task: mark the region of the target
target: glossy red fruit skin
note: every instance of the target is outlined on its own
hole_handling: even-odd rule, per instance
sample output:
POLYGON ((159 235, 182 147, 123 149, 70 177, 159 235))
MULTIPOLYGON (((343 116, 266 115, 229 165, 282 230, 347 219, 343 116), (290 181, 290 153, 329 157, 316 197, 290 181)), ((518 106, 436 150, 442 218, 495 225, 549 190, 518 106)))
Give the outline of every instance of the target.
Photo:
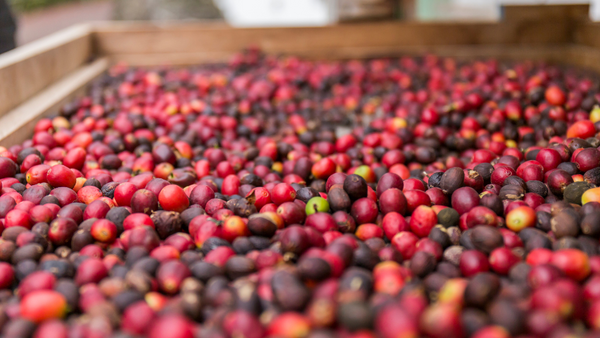
POLYGON ((526 258, 527 263, 533 266, 542 264, 546 264, 549 263, 552 257, 553 253, 550 249, 544 248, 537 248, 532 250, 528 253, 528 254, 526 258))
POLYGON ((600 164, 600 151, 595 148, 587 148, 582 150, 575 156, 573 161, 581 172, 586 172, 599 166, 600 164))
POLYGON ((591 304, 586 315, 586 321, 590 327, 594 330, 596 330, 600 329, 600 301, 596 300, 591 303, 591 304))
POLYGON ((395 188, 402 191, 404 187, 404 184, 402 178, 396 174, 392 173, 386 173, 379 179, 376 190, 377 196, 378 198, 386 191, 391 188, 395 188))
POLYGON ((397 188, 389 188, 379 195, 379 208, 382 214, 386 215, 391 212, 396 212, 402 215, 406 213, 407 206, 407 202, 403 192, 397 188))
POLYGON ((161 338, 165 337, 180 338, 194 338, 194 328, 192 323, 184 316, 180 314, 168 314, 160 317, 153 321, 149 327, 148 336, 150 338, 161 338))
POLYGON ((107 213, 111 210, 110 206, 106 204, 103 200, 99 199, 92 202, 88 205, 84 211, 83 215, 83 219, 86 220, 94 218, 105 218, 107 213))
POLYGON ((540 163, 543 167, 544 171, 548 171, 549 170, 554 169, 562 162, 562 158, 557 150, 548 148, 544 148, 546 149, 541 149, 538 153, 536 157, 536 161, 540 163))
POLYGON ((131 199, 131 207, 133 212, 138 213, 144 213, 149 215, 154 211, 158 209, 158 198, 150 191, 145 189, 141 189, 136 191, 133 195, 131 199))
POLYGON ((150 216, 146 214, 142 213, 132 213, 123 220, 123 226, 124 230, 129 230, 133 229, 137 227, 148 226, 154 228, 155 226, 150 216))
POLYGON ((54 188, 50 193, 50 195, 56 197, 59 201, 60 205, 63 206, 67 205, 77 200, 77 194, 74 190, 64 187, 57 187, 59 188, 54 188))
POLYGON ((596 132, 595 126, 593 122, 588 120, 578 121, 573 124, 567 131, 566 136, 568 138, 581 138, 585 139, 591 137, 593 137, 596 132))
POLYGON ((535 193, 534 193, 529 192, 525 194, 524 201, 528 205, 533 209, 535 209, 539 206, 545 203, 545 199, 539 195, 535 193))
POLYGON ((222 226, 222 237, 229 242, 233 242, 237 237, 244 236, 250 236, 251 234, 248 228, 247 223, 241 217, 235 216, 231 216, 225 220, 222 226))
POLYGON ((448 206, 449 204, 449 200, 446 194, 444 194, 442 189, 434 187, 427 190, 426 193, 429 197, 432 205, 444 206, 448 206))
POLYGON ((327 157, 320 160, 313 165, 311 171, 314 176, 318 179, 326 179, 330 176, 335 173, 336 169, 336 165, 334 161, 327 157))
POLYGON ((215 265, 223 267, 226 263, 229 258, 235 255, 235 251, 228 247, 222 246, 212 250, 206 255, 205 260, 206 262, 211 263, 215 265))
POLYGON ((24 161, 20 164, 19 169, 21 173, 26 173, 34 166, 42 164, 42 159, 36 154, 30 154, 23 160, 24 161))
POLYGON ((460 318, 460 312, 453 304, 442 304, 438 303, 427 308, 424 312, 420 319, 420 330, 430 337, 439 337, 456 338, 461 337, 464 335, 462 325, 460 318))
POLYGON ((355 220, 358 225, 368 223, 373 223, 377 217, 379 211, 376 203, 372 200, 368 198, 361 198, 356 201, 352 204, 350 213, 355 220))
POLYGON ((76 181, 76 177, 72 170, 67 167, 63 165, 55 165, 49 169, 47 173, 47 177, 48 183, 54 187, 66 187, 72 189, 75 185, 76 181))
POLYGON ((71 168, 79 170, 83 167, 85 161, 86 151, 83 149, 79 147, 75 147, 67 152, 67 153, 63 159, 63 164, 68 167, 71 168))
POLYGON ((67 325, 63 322, 59 320, 50 320, 42 323, 36 330, 34 334, 33 338, 68 338, 69 333, 69 329, 67 325))
POLYGON ((14 177, 17 172, 17 166, 14 161, 6 157, 0 157, 0 179, 10 177, 14 177))
POLYGON ((82 203, 89 204, 101 197, 102 197, 102 192, 97 187, 91 186, 85 186, 87 187, 82 187, 77 193, 77 200, 82 203))
POLYGON ((475 338, 509 338, 510 336, 509 332, 507 330, 500 326, 494 325, 490 325, 482 328, 477 331, 473 336, 475 338))
POLYGON ((467 228, 471 228, 477 225, 484 225, 497 226, 497 216, 493 211, 486 207, 478 206, 471 209, 467 214, 466 220, 467 224, 467 228))
POLYGON ((73 219, 65 217, 59 217, 50 223, 50 228, 48 232, 48 239, 54 244, 58 246, 63 245, 69 242, 78 228, 77 223, 73 219))
POLYGON ((442 246, 438 243, 429 238, 422 238, 416 243, 416 247, 417 251, 421 251, 429 253, 435 257, 437 261, 441 261, 443 254, 443 250, 442 246))
POLYGON ((383 308, 380 313, 376 318, 375 323, 375 328, 378 334, 383 338, 408 337, 417 337, 419 333, 418 326, 414 320, 407 312, 405 308, 399 305, 390 305, 383 308))
POLYGON ((407 202, 407 214, 412 213, 417 207, 421 205, 430 206, 431 204, 431 200, 429 196, 424 191, 418 190, 406 190, 403 192, 407 202))
POLYGON ((403 231, 398 233, 392 238, 391 242, 395 249, 401 253, 404 260, 408 260, 413 256, 416 251, 416 245, 419 239, 416 235, 411 232, 403 231))
POLYGON ((310 227, 315 229, 321 233, 338 229, 335 219, 332 215, 328 213, 319 212, 310 215, 306 217, 305 223, 305 227, 310 227))
POLYGON ((468 169, 464 169, 464 185, 470 187, 474 189, 478 192, 482 191, 485 185, 483 178, 474 170, 468 169))
POLYGON ((210 187, 203 185, 197 185, 190 194, 189 198, 191 204, 197 204, 204 208, 207 202, 215 197, 215 193, 210 187))
POLYGON ((489 271, 489 267, 488 258, 482 252, 475 250, 465 250, 461 255, 459 262, 459 267, 463 276, 467 277, 471 277, 481 272, 485 272, 489 271))
POLYGON ((503 184, 504 180, 508 177, 516 174, 515 170, 511 168, 506 166, 501 166, 503 167, 496 167, 493 172, 491 176, 491 183, 500 185, 501 187, 503 184))
POLYGON ((22 226, 30 230, 33 225, 32 222, 31 217, 28 212, 23 211, 18 209, 14 209, 9 211, 6 216, 4 220, 4 224, 5 228, 16 226, 22 226))
POLYGON ((67 311, 67 302, 63 295, 58 292, 51 290, 40 290, 29 293, 21 300, 20 315, 24 318, 36 323, 39 323, 49 319, 63 318, 67 311))
POLYGON ((519 247, 523 247, 523 242, 519 236, 515 233, 509 230, 504 228, 499 229, 502 234, 504 242, 505 247, 512 249, 519 247))
POLYGON ((329 192, 330 189, 333 185, 338 184, 342 184, 343 186, 344 181, 347 176, 347 174, 343 173, 336 173, 328 177, 326 184, 326 192, 329 192))
POLYGON ((551 104, 556 106, 560 106, 564 104, 566 101, 567 97, 563 90, 559 87, 554 85, 549 87, 548 87, 545 92, 545 99, 551 104))
POLYGON ((538 289, 538 288, 551 285, 558 280, 564 276, 560 269, 550 264, 544 263, 532 267, 527 277, 527 282, 529 286, 533 289, 538 289))
POLYGON ((275 336, 285 338, 300 338, 308 335, 311 325, 309 319, 300 313, 292 312, 285 312, 278 315, 268 326, 266 332, 267 336, 275 336))
POLYGON ((582 291, 584 299, 591 301, 597 301, 600 297, 600 276, 595 275, 597 276, 592 275, 585 283, 585 284, 582 291))
POLYGON ((120 184, 115 188, 114 193, 114 199, 118 206, 131 206, 131 199, 133 195, 138 189, 133 183, 125 182, 120 184))
POLYGON ((176 185, 172 184, 163 188, 160 192, 158 196, 158 201, 163 209, 169 211, 174 211, 180 213, 187 209, 189 206, 189 200, 182 188, 176 185))
POLYGON ((85 246, 79 251, 80 255, 84 255, 86 256, 93 257, 101 259, 104 257, 104 252, 102 248, 98 245, 94 244, 89 244, 85 246))
POLYGON ((230 175, 226 177, 225 177, 222 184, 221 191, 224 195, 229 196, 238 194, 240 185, 240 179, 235 175, 230 175))
POLYGON ((32 222, 37 223, 39 222, 50 223, 55 216, 49 208, 45 206, 41 205, 38 205, 29 210, 29 211, 32 221, 32 222))
POLYGON ((343 211, 338 211, 332 214, 332 216, 337 225, 337 230, 341 232, 342 233, 352 233, 355 231, 356 227, 356 223, 352 217, 352 216, 347 213, 343 211))
POLYGON ((112 243, 116 239, 117 235, 117 226, 112 222, 108 220, 104 219, 97 219, 93 224, 90 230, 90 232, 95 239, 100 242, 107 243, 112 243))
POLYGON ((183 280, 191 275, 191 274, 187 266, 181 262, 176 260, 171 260, 161 264, 157 271, 157 279, 160 289, 169 294, 173 294, 178 292, 180 287, 183 280))
POLYGON ((554 252, 549 263, 555 266, 562 270, 565 275, 577 281, 582 281, 589 275, 591 270, 589 262, 589 257, 583 251, 576 249, 561 249, 561 250, 554 252))
POLYGON ((371 238, 383 238, 383 229, 375 224, 366 223, 368 224, 363 224, 358 227, 355 234, 359 239, 363 241, 367 240, 371 238))
POLYGON ((402 215, 396 212, 390 212, 383 217, 382 224, 382 228, 386 237, 390 240, 398 233, 403 231, 407 231, 410 229, 410 225, 402 215))
POLYGON ((101 260, 93 258, 89 258, 80 264, 77 270, 75 278, 75 282, 80 286, 89 283, 97 283, 99 282, 108 275, 107 269, 101 260))
POLYGON ((11 264, 4 262, 0 262, 0 289, 5 289, 9 288, 13 284, 15 277, 14 270, 11 264))
POLYGON ((526 182, 533 180, 542 181, 544 180, 544 169, 539 165, 528 165, 522 169, 521 173, 520 174, 518 169, 517 174, 517 175, 523 179, 526 182))
POLYGON ((52 290, 56 282, 56 277, 52 273, 45 271, 35 271, 24 278, 21 282, 19 286, 19 295, 21 298, 32 292, 42 290, 52 290))
POLYGON ((512 267, 520 261, 520 259, 511 249, 504 247, 493 249, 493 251, 490 254, 489 260, 489 264, 492 270, 497 273, 503 275, 507 275, 512 267))
POLYGON ((277 208, 276 213, 282 218, 286 225, 297 224, 301 224, 304 222, 306 215, 305 210, 297 204, 293 202, 284 202, 277 208))
POLYGON ((223 328, 228 335, 231 336, 235 335, 236 332, 241 334, 245 337, 250 338, 260 338, 264 336, 264 330, 260 322, 257 317, 250 313, 246 311, 242 310, 236 310, 226 315, 223 321, 223 328))
POLYGON ((123 317, 121 323, 121 329, 126 332, 132 334, 137 335, 141 335, 145 333, 149 330, 149 323, 151 323, 156 319, 156 315, 150 306, 144 301, 139 301, 127 307, 123 313, 123 317))
POLYGON ((296 193, 294 189, 291 185, 284 183, 280 183, 275 186, 271 192, 271 198, 272 202, 279 206, 280 205, 286 202, 293 202, 296 197, 296 193))
POLYGON ((403 182, 403 190, 416 190, 425 191, 426 187, 423 181, 417 179, 411 178, 409 178, 403 182))
POLYGON ((157 233, 154 228, 146 226, 140 226, 122 233, 120 239, 122 244, 126 250, 133 247, 137 246, 141 246, 145 248, 149 252, 160 245, 160 239, 157 233))
MULTIPOLYGON (((251 190, 246 196, 245 198, 254 199, 254 206, 260 211, 264 206, 268 204, 272 204, 276 206, 276 204, 272 203, 271 194, 266 188, 262 187, 256 187, 251 190)), ((208 209, 208 202, 206 208, 208 209)))
POLYGON ((26 176, 27 182, 31 185, 47 182, 47 173, 50 168, 50 166, 45 164, 40 164, 32 167, 27 171, 26 176))
POLYGON ((429 207, 423 205, 416 208, 411 217, 409 225, 412 232, 418 236, 422 238, 428 236, 431 230, 437 223, 437 215, 433 209, 429 207))
POLYGON ((473 188, 469 187, 461 187, 452 194, 451 201, 452 208, 453 208, 461 215, 465 214, 475 207, 479 205, 480 200, 479 195, 473 188))
POLYGON ((549 174, 547 178, 546 182, 550 190, 553 194, 561 197, 565 189, 569 184, 573 183, 573 178, 565 171, 560 169, 556 169, 549 174))

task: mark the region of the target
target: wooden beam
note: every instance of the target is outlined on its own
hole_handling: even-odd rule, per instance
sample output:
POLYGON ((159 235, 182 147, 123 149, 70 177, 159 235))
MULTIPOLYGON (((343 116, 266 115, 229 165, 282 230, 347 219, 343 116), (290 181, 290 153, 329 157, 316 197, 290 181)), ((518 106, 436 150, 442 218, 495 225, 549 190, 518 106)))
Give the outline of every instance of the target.
POLYGON ((586 21, 580 23, 575 27, 574 34, 574 43, 596 48, 600 48, 600 23, 586 21))
POLYGON ((42 117, 49 116, 58 112, 59 108, 67 102, 83 92, 87 84, 107 69, 109 64, 107 58, 101 58, 90 64, 82 66, 62 79, 55 82, 50 86, 29 99, 0 118, 0 145, 6 147, 21 143, 32 136, 31 133, 35 125, 42 117))
POLYGON ((576 66, 580 68, 590 70, 596 72, 600 72, 600 49, 594 47, 577 44, 573 44, 567 48, 567 52, 565 53, 564 62, 566 64, 576 66))
MULTIPOLYGON (((367 47, 345 47, 334 50, 326 49, 319 50, 314 49, 297 52, 292 54, 306 59, 321 60, 336 60, 387 57, 396 57, 406 55, 416 56, 431 53, 446 57, 452 57, 462 60, 474 59, 495 58, 502 60, 533 60, 557 62, 563 62, 563 56, 566 51, 564 45, 533 46, 529 47, 500 45, 486 46, 478 46, 460 45, 458 46, 412 46, 407 47, 399 46, 367 47)), ((111 63, 122 61, 133 66, 147 66, 168 65, 185 66, 205 63, 226 62, 232 55, 228 52, 216 52, 207 51, 201 52, 146 54, 120 54, 110 55, 111 63)))
POLYGON ((539 5, 508 5, 502 6, 503 18, 504 21, 543 21, 552 22, 566 20, 574 22, 589 21, 589 4, 575 4, 571 5, 567 4, 562 4, 552 5, 543 4, 539 5))
POLYGON ((246 28, 232 28, 222 23, 170 23, 156 24, 136 22, 100 23, 94 26, 94 45, 98 54, 131 59, 138 55, 150 54, 157 59, 179 55, 212 55, 212 57, 230 54, 252 45, 259 47, 268 53, 298 54, 303 55, 309 54, 313 51, 336 53, 340 50, 355 48, 372 49, 407 47, 419 47, 460 45, 518 45, 527 46, 567 44, 572 42, 573 22, 587 9, 587 5, 557 5, 555 6, 518 6, 506 8, 504 20, 499 22, 436 22, 432 23, 391 21, 344 24, 326 27, 246 28))
POLYGON ((278 29, 256 28, 235 29, 211 24, 198 24, 192 25, 176 24, 159 27, 146 24, 122 23, 107 29, 98 26, 94 35, 97 51, 100 55, 190 52, 210 51, 232 53, 252 45, 258 46, 268 53, 294 53, 314 49, 328 49, 333 50, 350 47, 413 46, 458 45, 511 44, 557 44, 569 42, 566 22, 551 23, 547 22, 528 23, 518 22, 508 22, 503 24, 487 23, 442 23, 376 22, 349 24, 325 27, 279 28, 278 29))
POLYGON ((76 25, 0 55, 0 117, 4 114, 72 71, 76 69, 90 58, 92 49, 91 38, 91 25, 76 25))

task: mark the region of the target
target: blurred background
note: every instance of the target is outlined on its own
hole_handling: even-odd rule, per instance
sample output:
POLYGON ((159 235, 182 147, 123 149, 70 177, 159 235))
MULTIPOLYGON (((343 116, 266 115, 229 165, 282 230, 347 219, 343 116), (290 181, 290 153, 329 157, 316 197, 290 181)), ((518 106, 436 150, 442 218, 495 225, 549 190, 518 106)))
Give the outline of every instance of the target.
POLYGON ((403 19, 429 21, 458 20, 493 20, 501 18, 501 5, 510 4, 591 3, 590 18, 600 22, 600 0, 584 1, 564 0, 376 0, 0 0, 0 35, 11 35, 11 22, 6 7, 7 3, 17 26, 15 37, 16 46, 21 45, 77 23, 102 20, 150 20, 154 21, 191 20, 223 20, 234 26, 243 27, 276 26, 315 26, 332 24, 340 22, 363 20, 403 19))

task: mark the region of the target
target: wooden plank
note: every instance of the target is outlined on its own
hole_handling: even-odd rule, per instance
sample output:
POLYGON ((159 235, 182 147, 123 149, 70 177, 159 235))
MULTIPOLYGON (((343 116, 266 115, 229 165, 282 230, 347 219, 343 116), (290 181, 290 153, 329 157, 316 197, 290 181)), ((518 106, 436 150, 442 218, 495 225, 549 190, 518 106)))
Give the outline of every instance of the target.
POLYGON ((0 57, 0 117, 43 89, 77 68, 90 58, 92 47, 90 34, 92 26, 86 25, 77 25, 51 35, 3 54, 0 57))
MULTIPOLYGON (((332 52, 345 48, 380 48, 398 46, 473 45, 507 45, 511 44, 532 45, 552 45, 570 43, 572 39, 573 18, 587 6, 549 6, 549 10, 543 10, 553 20, 547 20, 543 17, 530 17, 509 7, 506 12, 505 22, 438 23, 400 22, 368 22, 322 27, 255 28, 235 29, 221 23, 167 23, 158 25, 147 23, 136 23, 128 22, 95 24, 94 42, 97 52, 102 55, 176 54, 225 53, 233 53, 251 45, 257 46, 269 53, 299 53, 328 49, 332 52)), ((526 13, 536 13, 535 6, 517 6, 526 13)))
POLYGON ((592 47, 600 48, 600 23, 592 22, 582 22, 575 27, 574 38, 574 43, 592 47))
POLYGON ((579 67, 579 68, 586 69, 596 72, 600 72, 600 49, 593 47, 583 45, 573 44, 567 47, 567 51, 565 54, 564 62, 567 64, 579 67))
MULTIPOLYGON (((373 47, 364 48, 360 47, 349 47, 332 50, 328 49, 318 50, 314 49, 298 52, 293 54, 307 59, 320 60, 335 60, 386 57, 395 57, 405 55, 422 55, 426 53, 434 53, 441 56, 454 57, 460 60, 490 58, 494 57, 503 60, 542 60, 561 63, 566 50, 563 45, 555 45, 530 47, 498 45, 490 46, 475 46, 463 45, 461 46, 415 46, 411 47, 395 46, 373 47)), ((122 61, 133 66, 146 66, 169 65, 183 66, 206 63, 225 62, 232 56, 229 52, 217 52, 205 51, 207 52, 131 54, 120 54, 110 55, 111 63, 122 61)))
POLYGON ((507 23, 502 25, 486 23, 460 24, 446 23, 415 23, 381 22, 379 23, 359 23, 326 27, 288 28, 269 29, 261 28, 235 29, 201 24, 185 26, 176 25, 165 27, 160 27, 143 24, 132 24, 128 27, 119 25, 108 29, 98 28, 94 35, 97 51, 102 55, 122 54, 173 53, 199 52, 209 50, 215 52, 235 52, 254 44, 269 53, 291 53, 314 49, 335 49, 353 47, 398 46, 432 46, 441 44, 452 45, 517 44, 557 44, 569 42, 567 29, 568 25, 564 22, 548 23, 507 23))
POLYGON ((101 58, 90 64, 82 66, 65 77, 51 85, 9 112, 0 118, 0 145, 8 147, 22 142, 31 137, 31 133, 37 121, 43 117, 58 113, 59 108, 77 95, 83 92, 86 85, 108 68, 109 63, 107 58, 101 58))
POLYGON ((502 7, 504 21, 548 21, 550 22, 558 20, 570 20, 574 22, 581 21, 589 21, 589 4, 575 4, 571 5, 567 4, 561 4, 553 5, 543 4, 541 5, 507 5, 502 7))

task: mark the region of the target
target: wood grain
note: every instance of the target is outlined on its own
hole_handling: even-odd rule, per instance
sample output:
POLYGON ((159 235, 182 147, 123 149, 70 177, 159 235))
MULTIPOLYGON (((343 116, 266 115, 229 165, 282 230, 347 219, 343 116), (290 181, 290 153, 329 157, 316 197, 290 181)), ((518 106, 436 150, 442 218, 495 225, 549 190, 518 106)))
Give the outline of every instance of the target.
POLYGON ((109 63, 107 58, 101 58, 90 64, 82 66, 65 77, 35 95, 22 104, 10 111, 0 118, 0 146, 10 146, 21 143, 32 136, 31 133, 37 121, 43 117, 56 114, 61 106, 78 95, 82 94, 86 85, 108 68, 109 63))
POLYGON ((0 117, 26 100, 80 66, 90 57, 92 48, 91 39, 91 25, 77 25, 51 35, 3 54, 0 57, 0 117))
POLYGON ((123 57, 130 60, 135 55, 151 54, 155 57, 173 55, 230 54, 252 45, 257 46, 269 53, 299 54, 304 55, 309 54, 313 51, 327 51, 334 53, 341 49, 356 48, 373 49, 403 47, 417 47, 447 45, 548 45, 567 44, 572 41, 574 23, 584 10, 589 8, 585 5, 557 5, 553 6, 511 6, 506 8, 504 20, 500 22, 471 22, 467 23, 441 22, 432 23, 387 21, 379 22, 365 22, 322 27, 252 28, 232 28, 220 23, 167 23, 159 25, 144 23, 125 22, 95 25, 94 41, 96 50, 99 54, 123 57))
MULTIPOLYGON (((406 55, 418 56, 427 53, 434 53, 441 56, 454 57, 461 60, 491 58, 496 58, 502 60, 521 60, 526 59, 556 62, 562 62, 565 51, 564 45, 554 45, 530 47, 497 45, 489 46, 451 45, 453 46, 415 46, 411 47, 397 46, 371 47, 347 47, 334 50, 327 49, 321 50, 312 49, 298 52, 293 54, 307 59, 318 60, 335 60, 358 59, 385 57, 396 57, 406 55)), ((146 54, 116 54, 110 56, 111 63, 122 61, 133 66, 144 66, 171 65, 182 66, 206 63, 225 62, 230 58, 231 54, 227 52, 207 52, 202 52, 146 54)))
POLYGON ((451 23, 415 23, 379 22, 377 23, 359 23, 325 27, 265 29, 259 28, 235 29, 208 24, 156 26, 132 23, 128 26, 115 26, 108 30, 98 27, 94 35, 96 49, 101 55, 160 53, 184 53, 205 51, 233 53, 251 45, 257 46, 269 53, 294 53, 314 49, 328 49, 332 50, 351 47, 432 46, 442 44, 451 45, 540 44, 559 44, 569 42, 568 24, 564 22, 546 23, 515 22, 502 24, 486 23, 459 24, 451 23))
POLYGON ((579 67, 580 68, 590 70, 596 72, 600 72, 600 49, 593 47, 583 45, 573 44, 565 48, 568 51, 565 53, 563 61, 567 64, 579 67))

